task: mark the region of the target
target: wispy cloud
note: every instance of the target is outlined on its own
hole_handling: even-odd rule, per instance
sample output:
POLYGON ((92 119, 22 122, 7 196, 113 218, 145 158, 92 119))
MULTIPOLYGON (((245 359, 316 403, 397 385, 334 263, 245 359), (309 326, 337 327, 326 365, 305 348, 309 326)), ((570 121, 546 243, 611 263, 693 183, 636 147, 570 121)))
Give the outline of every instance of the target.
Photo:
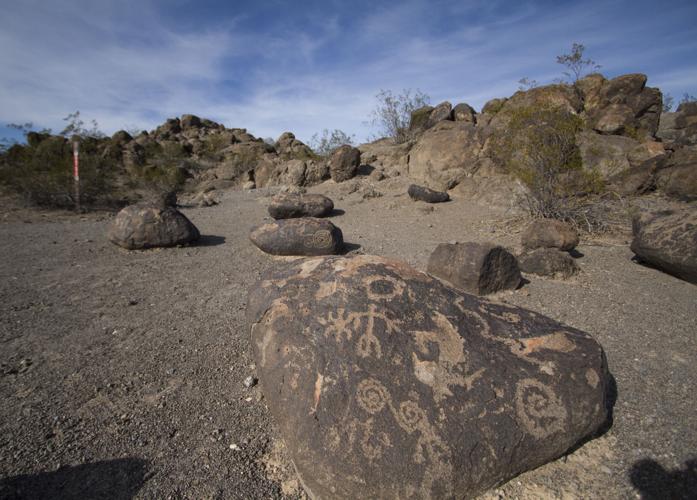
POLYGON ((586 43, 590 55, 603 65, 603 72, 611 76, 636 71, 648 72, 651 84, 662 86, 675 95, 696 91, 697 61, 687 55, 697 50, 697 32, 690 20, 697 18, 697 5, 682 1, 662 9, 661 16, 654 16, 648 2, 586 2, 582 4, 501 1, 429 2, 412 0, 396 3, 368 2, 326 2, 305 8, 281 3, 255 6, 186 2, 111 2, 75 0, 49 3, 28 0, 5 5, 0 23, 0 122, 34 122, 40 126, 61 127, 61 118, 78 108, 85 117, 95 118, 108 133, 132 124, 149 129, 169 117, 191 112, 249 130, 256 135, 274 137, 289 129, 305 140, 323 128, 339 128, 363 138, 371 132, 364 124, 380 89, 420 88, 438 101, 447 99, 480 107, 490 98, 515 92, 518 79, 525 76, 547 83, 561 73, 554 59, 575 41, 586 43))

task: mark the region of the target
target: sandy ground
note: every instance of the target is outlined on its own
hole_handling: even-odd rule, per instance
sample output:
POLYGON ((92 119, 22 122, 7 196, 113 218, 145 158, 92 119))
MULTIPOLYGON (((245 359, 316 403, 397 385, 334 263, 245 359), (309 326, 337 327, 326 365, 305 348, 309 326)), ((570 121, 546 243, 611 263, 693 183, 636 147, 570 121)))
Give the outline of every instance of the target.
MULTIPOLYGON (((242 380, 255 373, 244 316, 247 288, 277 260, 258 251, 248 240, 249 228, 264 221, 268 192, 227 192, 216 207, 181 209, 205 235, 197 246, 127 253, 104 239, 111 214, 76 215, 20 210, 0 214, 0 498, 273 498, 302 496, 294 481, 258 387, 246 388, 242 380)), ((593 334, 604 346, 618 390, 611 430, 563 458, 521 476, 483 496, 487 498, 697 498, 697 287, 632 261, 626 233, 580 244, 580 275, 566 282, 530 276, 522 289, 497 295, 494 299, 530 308, 593 334)), ((491 241, 511 247, 518 245, 521 227, 510 215, 460 199, 433 207, 409 201, 402 179, 391 179, 374 184, 385 196, 363 199, 364 188, 349 194, 351 183, 319 185, 311 190, 331 195, 340 213, 331 219, 341 228, 352 252, 398 257, 424 270, 428 256, 438 243, 452 241, 491 241)))

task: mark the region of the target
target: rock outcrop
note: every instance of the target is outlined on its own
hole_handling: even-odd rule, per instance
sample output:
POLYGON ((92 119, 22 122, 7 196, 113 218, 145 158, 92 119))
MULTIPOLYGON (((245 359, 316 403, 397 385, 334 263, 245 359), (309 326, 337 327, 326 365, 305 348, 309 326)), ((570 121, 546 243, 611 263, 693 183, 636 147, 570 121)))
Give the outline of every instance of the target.
POLYGON ((589 335, 527 310, 486 301, 460 292, 400 262, 370 256, 312 258, 273 269, 249 294, 247 314, 261 389, 305 490, 312 499, 401 498, 471 498, 517 475, 562 455, 579 441, 593 434, 606 420, 606 387, 609 381, 603 348, 589 335))
POLYGON ((336 182, 343 182, 354 177, 360 164, 361 153, 358 149, 349 145, 342 145, 333 152, 329 162, 329 172, 332 179, 336 182))

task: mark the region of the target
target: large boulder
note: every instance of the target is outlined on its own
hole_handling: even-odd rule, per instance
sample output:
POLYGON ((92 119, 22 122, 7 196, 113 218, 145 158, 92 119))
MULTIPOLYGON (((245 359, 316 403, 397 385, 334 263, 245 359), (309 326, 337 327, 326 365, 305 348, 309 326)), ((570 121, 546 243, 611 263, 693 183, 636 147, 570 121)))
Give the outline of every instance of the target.
POLYGON ((681 210, 674 210, 655 212, 644 212, 635 216, 632 221, 633 235, 631 249, 636 255, 638 259, 669 274, 697 285, 697 211, 693 205, 681 210))
POLYGON ((674 141, 682 145, 697 145, 697 102, 681 103, 676 112, 672 113, 661 113, 659 128, 657 135, 664 140, 674 141))
POLYGON ((415 110, 411 112, 410 116, 409 131, 413 133, 417 133, 421 132, 425 130, 429 127, 429 120, 431 113, 434 109, 432 106, 426 105, 415 110))
POLYGON ((184 215, 171 205, 171 198, 169 201, 147 202, 126 207, 119 212, 112 223, 107 233, 108 239, 115 244, 129 250, 182 245, 195 241, 200 237, 199 231, 184 215))
POLYGON ((664 152, 663 144, 656 142, 640 142, 628 137, 616 135, 605 135, 596 133, 592 131, 585 131, 578 134, 576 138, 584 169, 590 172, 596 172, 605 179, 610 178, 623 172, 628 169, 637 167, 647 160, 664 152))
POLYGON ((579 269, 574 259, 566 252, 561 251, 555 248, 540 248, 518 257, 520 270, 526 273, 555 278, 566 279, 577 273, 579 269))
POLYGON ((190 114, 186 114, 181 116, 180 121, 180 125, 183 130, 192 129, 196 129, 201 128, 203 124, 201 120, 198 116, 190 114))
POLYGON ((268 208, 269 214, 275 219, 283 219, 305 217, 324 217, 330 215, 334 207, 333 201, 329 198, 320 194, 299 194, 285 193, 274 196, 271 201, 268 208))
POLYGON ((340 229, 327 220, 315 218, 297 218, 291 219, 279 220, 256 227, 250 234, 250 239, 252 243, 266 253, 277 255, 312 256, 338 254, 343 248, 343 236, 340 229))
POLYGON ((443 121, 423 133, 409 153, 408 162, 408 174, 414 180, 419 181, 434 189, 445 190, 453 187, 472 171, 475 163, 483 147, 484 139, 482 131, 471 123, 465 122, 443 121))
POLYGON ((306 145, 295 137, 291 132, 285 132, 276 140, 275 148, 280 156, 285 159, 302 159, 300 160, 315 158, 316 155, 309 146, 306 145))
POLYGON ((590 127, 602 133, 627 135, 636 138, 654 137, 657 133, 662 107, 662 95, 659 89, 646 87, 647 76, 642 74, 629 74, 620 76, 610 80, 604 80, 598 88, 597 75, 585 91, 588 95, 584 103, 584 112, 590 127))
POLYGON ((516 257, 502 247, 491 243, 466 242, 453 244, 447 243, 439 244, 429 258, 427 270, 429 274, 445 280, 457 287, 472 294, 483 295, 517 288, 521 281, 521 274, 516 257))
POLYGON ((350 179, 354 177, 360 164, 361 153, 358 149, 349 145, 342 145, 332 153, 329 163, 329 170, 331 178, 336 182, 342 182, 350 179))
POLYGON ((662 191, 666 195, 685 201, 697 200, 697 146, 679 148, 666 159, 661 169, 656 172, 656 187, 662 191))
POLYGON ((450 102, 445 101, 432 108, 434 109, 430 112, 427 125, 429 128, 438 123, 442 121, 452 120, 452 106, 450 102))
POLYGON ((523 247, 528 250, 540 248, 557 248, 565 251, 569 251, 575 248, 579 242, 579 236, 577 231, 569 224, 560 220, 550 219, 536 219, 528 225, 521 235, 521 242, 523 247))
POLYGON ((312 258, 274 268, 249 294, 247 315, 261 388, 307 495, 312 499, 401 498, 473 498, 487 489, 556 458, 593 433, 606 421, 606 388, 609 378, 603 349, 590 335, 524 309, 485 301, 452 288, 399 262, 372 256, 312 258))
POLYGON ((408 188, 408 194, 412 200, 430 203, 439 203, 448 201, 450 199, 447 192, 437 191, 421 186, 411 184, 408 188))

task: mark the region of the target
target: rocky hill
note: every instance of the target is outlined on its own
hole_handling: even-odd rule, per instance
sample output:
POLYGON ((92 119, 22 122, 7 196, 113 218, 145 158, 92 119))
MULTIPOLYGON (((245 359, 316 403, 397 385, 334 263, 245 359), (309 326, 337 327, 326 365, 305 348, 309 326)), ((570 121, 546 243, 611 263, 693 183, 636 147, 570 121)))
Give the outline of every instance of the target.
MULTIPOLYGON (((402 175, 436 189, 446 189, 490 204, 511 206, 530 186, 529 179, 511 167, 511 153, 501 155, 501 143, 514 150, 518 157, 526 154, 520 131, 542 129, 545 119, 538 110, 551 110, 573 124, 574 154, 579 155, 580 172, 602 189, 625 196, 657 191, 684 201, 697 198, 697 103, 682 104, 675 113, 662 113, 662 96, 659 89, 646 86, 647 76, 633 73, 608 80, 595 73, 572 85, 555 84, 517 92, 512 97, 489 100, 479 114, 465 102, 454 106, 447 102, 413 112, 408 141, 398 144, 388 138, 359 146, 360 160, 334 159, 340 162, 354 163, 334 180, 344 181, 361 172, 373 172, 373 180, 402 175)), ((332 178, 332 158, 320 157, 288 131, 271 145, 239 128, 232 128, 192 115, 169 119, 154 130, 133 136, 121 130, 110 138, 84 139, 83 150, 88 158, 83 178, 88 198, 90 181, 110 179, 109 185, 96 185, 95 190, 108 191, 109 197, 120 204, 137 200, 151 190, 176 189, 202 200, 202 194, 221 189, 278 186, 310 186, 332 178)), ((39 171, 51 168, 35 162, 48 156, 58 160, 52 170, 59 180, 50 186, 38 186, 50 196, 34 196, 38 202, 70 202, 70 180, 64 173, 71 152, 68 138, 28 133, 28 145, 12 147, 0 165, 4 182, 12 185, 10 170, 25 163, 39 171)), ((36 179, 28 178, 17 189, 31 192, 36 179)))

